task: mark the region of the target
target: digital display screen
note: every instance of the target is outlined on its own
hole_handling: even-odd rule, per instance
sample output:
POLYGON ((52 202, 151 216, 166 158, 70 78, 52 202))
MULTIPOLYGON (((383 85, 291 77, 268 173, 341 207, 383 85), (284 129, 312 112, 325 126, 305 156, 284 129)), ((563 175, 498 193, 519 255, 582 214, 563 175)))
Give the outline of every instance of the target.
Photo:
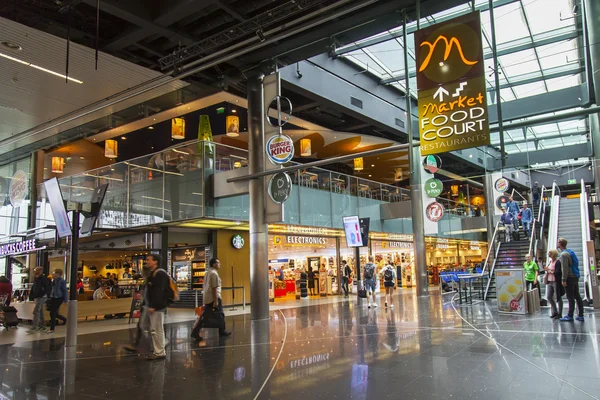
POLYGON ((59 184, 55 177, 44 182, 47 197, 50 204, 54 219, 58 235, 62 238, 67 237, 72 235, 71 226, 64 204, 59 184))
POLYGON ((362 247, 366 245, 363 242, 361 233, 359 217, 357 216, 351 216, 347 217, 343 217, 343 222, 346 239, 347 247, 362 247))

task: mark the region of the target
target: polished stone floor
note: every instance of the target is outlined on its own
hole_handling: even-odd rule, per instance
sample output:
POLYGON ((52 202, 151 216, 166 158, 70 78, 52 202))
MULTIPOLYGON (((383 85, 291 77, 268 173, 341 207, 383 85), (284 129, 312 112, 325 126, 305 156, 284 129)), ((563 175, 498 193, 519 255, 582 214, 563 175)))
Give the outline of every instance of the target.
POLYGON ((192 321, 167 324, 168 356, 165 361, 147 362, 144 355, 130 355, 120 348, 131 340, 134 330, 122 329, 79 336, 78 348, 65 350, 63 338, 19 342, 0 346, 0 399, 182 399, 512 399, 587 399, 600 397, 600 363, 599 342, 600 314, 587 311, 585 323, 559 323, 546 318, 547 309, 534 316, 500 316, 493 311, 493 303, 460 307, 451 301, 452 295, 433 294, 430 298, 416 298, 412 293, 404 293, 394 298, 395 309, 371 308, 356 304, 356 299, 334 301, 302 307, 274 310, 270 321, 252 323, 247 314, 228 317, 227 324, 233 335, 225 340, 212 338, 195 345, 188 339, 192 321))

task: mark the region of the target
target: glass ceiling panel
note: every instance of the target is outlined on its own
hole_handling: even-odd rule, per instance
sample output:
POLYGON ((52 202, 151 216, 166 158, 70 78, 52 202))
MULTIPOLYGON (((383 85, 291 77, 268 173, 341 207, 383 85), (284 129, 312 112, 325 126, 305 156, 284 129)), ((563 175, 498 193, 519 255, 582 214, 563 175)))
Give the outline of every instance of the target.
POLYGON ((563 77, 546 80, 546 83, 549 91, 554 91, 580 85, 580 80, 579 75, 571 75, 569 76, 563 77))
POLYGON ((577 41, 573 39, 574 40, 565 41, 544 46, 540 46, 537 50, 542 68, 546 69, 561 66, 571 62, 577 62, 578 58, 577 47, 577 41))
POLYGON ((533 49, 530 49, 510 54, 499 57, 499 61, 502 66, 503 73, 506 74, 508 79, 514 76, 540 71, 539 64, 537 60, 536 55, 533 49))
POLYGON ((513 87, 513 89, 516 94, 517 98, 524 98, 540 94, 547 93, 545 85, 543 81, 539 81, 534 83, 521 85, 513 87))
POLYGON ((402 47, 396 40, 391 40, 386 42, 369 47, 368 50, 383 63, 385 64, 388 69, 392 71, 393 74, 401 74, 404 70, 404 52, 402 47))
POLYGON ((522 0, 532 34, 537 34, 548 30, 548 22, 552 20, 552 28, 559 28, 565 26, 574 26, 575 21, 572 17, 572 7, 569 0, 522 0))
MULTIPOLYGON (((497 44, 505 43, 514 40, 523 38, 529 36, 529 32, 522 13, 520 2, 516 2, 495 8, 494 13, 496 28, 496 40, 497 44)), ((491 24, 489 21, 489 12, 486 11, 481 14, 483 15, 487 14, 485 18, 486 22, 482 22, 482 26, 488 38, 491 38, 491 24)))

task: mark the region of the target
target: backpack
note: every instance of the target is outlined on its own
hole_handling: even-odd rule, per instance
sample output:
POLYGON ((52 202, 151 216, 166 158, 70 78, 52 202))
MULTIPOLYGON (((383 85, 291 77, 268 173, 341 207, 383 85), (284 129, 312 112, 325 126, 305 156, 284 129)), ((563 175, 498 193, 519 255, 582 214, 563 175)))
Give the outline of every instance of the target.
POLYGON ((384 280, 388 282, 394 281, 393 280, 393 273, 392 268, 388 266, 385 270, 384 273, 384 280))
POLYGON ((580 278, 579 264, 578 259, 573 250, 570 249, 566 249, 566 250, 570 255, 572 259, 572 264, 571 269, 574 275, 578 278, 580 278))
POLYGON ((158 271, 162 271, 167 275, 169 279, 168 294, 167 293, 168 300, 168 304, 171 304, 179 300, 179 290, 176 283, 173 279, 173 278, 168 275, 167 271, 164 270, 159 268, 158 271))
POLYGON ((373 279, 374 275, 374 271, 375 267, 372 263, 369 263, 365 265, 364 272, 364 278, 367 279, 373 279))

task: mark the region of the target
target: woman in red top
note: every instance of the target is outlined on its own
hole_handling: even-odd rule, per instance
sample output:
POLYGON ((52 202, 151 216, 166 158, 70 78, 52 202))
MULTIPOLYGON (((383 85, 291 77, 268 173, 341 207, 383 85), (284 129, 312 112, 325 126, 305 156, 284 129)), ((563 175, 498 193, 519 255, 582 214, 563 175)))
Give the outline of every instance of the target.
POLYGON ((9 279, 5 276, 0 276, 0 297, 7 295, 7 300, 6 298, 5 306, 9 306, 12 298, 13 287, 12 284, 9 279))

